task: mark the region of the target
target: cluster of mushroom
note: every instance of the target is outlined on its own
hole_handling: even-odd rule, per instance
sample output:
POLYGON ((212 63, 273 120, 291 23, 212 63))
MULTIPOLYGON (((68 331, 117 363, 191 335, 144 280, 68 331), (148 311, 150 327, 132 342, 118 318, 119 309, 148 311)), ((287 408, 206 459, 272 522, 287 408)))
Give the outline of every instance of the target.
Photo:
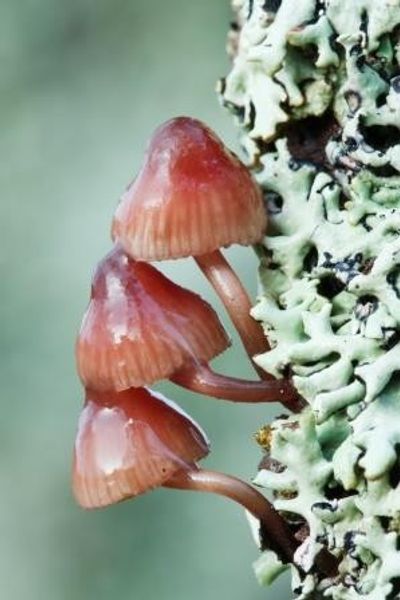
POLYGON ((277 380, 260 371, 260 381, 246 381, 214 373, 208 363, 229 346, 228 337, 214 310, 201 297, 169 280, 148 262, 193 256, 218 293, 237 329, 250 358, 267 350, 267 343, 259 324, 249 317, 250 301, 242 285, 220 252, 220 248, 236 243, 250 245, 260 241, 266 230, 266 215, 260 190, 245 167, 203 123, 193 119, 182 117, 171 120, 157 129, 149 145, 141 171, 123 196, 114 216, 112 235, 115 246, 99 264, 93 278, 91 299, 82 324, 76 347, 78 371, 86 390, 86 402, 80 417, 74 453, 73 490, 78 503, 85 508, 101 507, 130 498, 159 486, 208 491, 224 495, 240 503, 257 518, 263 531, 285 562, 292 560, 297 543, 283 519, 260 493, 247 484, 233 477, 199 468, 196 463, 210 452, 208 440, 199 426, 174 403, 146 387, 166 378, 197 393, 232 401, 255 402, 280 401, 294 412, 302 405, 289 381, 277 380))

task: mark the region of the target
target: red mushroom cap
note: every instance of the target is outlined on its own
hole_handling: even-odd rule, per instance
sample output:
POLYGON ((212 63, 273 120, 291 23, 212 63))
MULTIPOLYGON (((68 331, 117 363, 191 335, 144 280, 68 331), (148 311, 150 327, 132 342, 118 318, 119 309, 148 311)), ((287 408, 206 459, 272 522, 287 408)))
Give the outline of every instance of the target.
POLYGON ((261 240, 265 232, 267 219, 260 190, 247 169, 223 144, 211 130, 198 120, 186 117, 179 117, 166 122, 156 130, 149 144, 141 171, 123 196, 115 214, 112 228, 113 238, 121 243, 128 254, 134 258, 148 261, 189 256, 198 256, 235 243, 249 245, 261 240))
POLYGON ((93 280, 91 299, 82 323, 76 349, 78 370, 85 387, 101 390, 122 390, 131 387, 140 387, 170 376, 189 361, 209 361, 228 347, 229 340, 213 308, 199 296, 175 284, 149 264, 136 262, 129 258, 120 247, 115 247, 99 264, 93 280))
POLYGON ((197 424, 175 404, 162 396, 144 388, 134 388, 121 392, 95 392, 86 390, 86 402, 80 417, 74 451, 73 468, 73 492, 78 503, 85 508, 94 508, 113 504, 160 486, 179 470, 193 467, 193 463, 207 455, 209 451, 209 444, 205 434, 197 424))

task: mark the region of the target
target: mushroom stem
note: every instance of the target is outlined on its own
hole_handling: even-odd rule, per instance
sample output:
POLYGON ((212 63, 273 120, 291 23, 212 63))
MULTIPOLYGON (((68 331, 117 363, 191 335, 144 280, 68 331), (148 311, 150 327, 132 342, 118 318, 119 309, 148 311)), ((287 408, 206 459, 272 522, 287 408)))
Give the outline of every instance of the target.
POLYGON ((242 341, 244 347, 251 360, 254 367, 261 377, 265 379, 268 375, 254 363, 253 358, 255 355, 264 353, 270 349, 268 342, 263 332, 261 325, 250 316, 250 312, 252 305, 249 297, 241 282, 234 271, 220 251, 218 250, 199 256, 194 257, 198 265, 220 298, 226 309, 242 341))
POLYGON ((287 380, 254 381, 244 380, 215 373, 206 362, 194 362, 174 373, 170 380, 177 384, 192 391, 216 398, 238 402, 246 402, 250 403, 261 402, 280 402, 294 412, 298 412, 302 406, 293 388, 287 380))
POLYGON ((278 552, 283 562, 292 562, 295 551, 298 543, 284 520, 267 499, 262 494, 246 483, 232 476, 210 470, 196 469, 190 470, 181 470, 174 474, 164 485, 165 487, 188 490, 210 492, 229 498, 241 505, 259 520, 262 528, 269 538, 271 548, 278 552))
MULTIPOLYGON (((267 352, 270 348, 269 344, 260 324, 250 316, 252 305, 248 295, 240 280, 219 249, 206 254, 194 257, 198 265, 222 301, 242 341, 244 347, 256 371, 262 380, 275 383, 273 376, 267 373, 255 363, 254 356, 267 352)), ((285 392, 279 391, 282 396, 281 403, 294 412, 299 412, 305 404, 298 395, 291 384, 287 382, 280 385, 285 387, 285 392), (288 398, 286 400, 283 394, 288 398)), ((275 395, 277 387, 273 387, 270 391, 275 395)))
MULTIPOLYGON (((276 552, 284 563, 294 563, 294 554, 299 544, 286 522, 269 501, 259 492, 250 485, 235 477, 218 472, 199 468, 195 464, 191 468, 177 471, 163 486, 169 488, 214 493, 231 499, 241 505, 259 520, 261 529, 260 535, 263 540, 268 536, 269 547, 276 552)), ((338 570, 338 560, 324 548, 315 559, 317 568, 327 577, 336 577, 338 570)))

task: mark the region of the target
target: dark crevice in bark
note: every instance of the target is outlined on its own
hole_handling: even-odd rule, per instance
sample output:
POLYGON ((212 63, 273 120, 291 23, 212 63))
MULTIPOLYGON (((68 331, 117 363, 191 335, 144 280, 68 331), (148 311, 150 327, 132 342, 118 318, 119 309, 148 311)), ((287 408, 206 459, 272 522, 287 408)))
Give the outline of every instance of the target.
MULTIPOLYGON (((332 113, 329 111, 319 117, 309 117, 300 120, 278 125, 276 135, 273 140, 267 142, 259 137, 253 140, 257 146, 259 155, 254 157, 254 162, 251 166, 252 170, 256 172, 264 168, 258 159, 265 154, 276 151, 275 140, 287 137, 288 149, 292 157, 291 168, 295 170, 305 163, 313 165, 318 169, 323 169, 329 172, 333 172, 333 167, 329 162, 324 151, 330 138, 339 136, 341 130, 339 125, 332 113)), ((229 107, 239 119, 243 119, 244 113, 240 114, 240 110, 236 107, 229 107)))
POLYGON ((360 123, 360 132, 364 139, 366 144, 375 150, 385 152, 390 148, 399 144, 400 142, 400 132, 399 128, 391 125, 377 125, 367 126, 362 120, 360 123))
POLYGON ((311 163, 319 167, 323 167, 329 170, 331 167, 326 159, 325 148, 330 138, 339 134, 340 130, 339 125, 330 111, 319 117, 308 117, 302 120, 293 122, 285 126, 284 134, 288 140, 288 148, 295 161, 311 163))

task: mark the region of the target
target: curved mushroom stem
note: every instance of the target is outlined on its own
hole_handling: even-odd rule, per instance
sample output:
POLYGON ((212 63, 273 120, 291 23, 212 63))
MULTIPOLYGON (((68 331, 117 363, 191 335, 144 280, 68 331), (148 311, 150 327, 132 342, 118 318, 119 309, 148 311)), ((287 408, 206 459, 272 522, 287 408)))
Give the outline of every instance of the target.
MULTIPOLYGON (((252 305, 248 295, 240 280, 219 249, 206 254, 194 257, 198 265, 222 301, 240 337, 254 368, 262 380, 275 383, 273 376, 267 373, 255 363, 254 356, 267 352, 270 348, 269 344, 260 324, 250 316, 252 305)), ((278 392, 283 395, 281 401, 285 406, 294 412, 299 412, 305 405, 304 401, 300 398, 291 384, 287 380, 285 384, 281 383, 281 386, 285 386, 285 391, 278 392)), ((276 393, 276 388, 271 388, 271 392, 276 393)))
POLYGON ((272 378, 256 365, 253 359, 255 355, 264 353, 270 349, 268 342, 263 332, 261 325, 251 317, 250 312, 252 305, 249 297, 241 282, 234 271, 220 251, 218 250, 210 253, 194 257, 198 265, 220 298, 226 309, 242 341, 244 347, 255 369, 262 379, 272 378))
MULTIPOLYGON (((210 492, 229 498, 241 505, 258 519, 260 523, 262 538, 268 537, 269 547, 276 552, 284 563, 294 563, 294 554, 299 544, 286 522, 269 501, 259 492, 250 485, 235 477, 209 470, 200 469, 194 464, 192 469, 178 471, 162 486, 170 488, 195 491, 210 492)), ((317 568, 327 577, 336 577, 338 570, 338 560, 324 548, 315 559, 317 568)))
POLYGON ((287 380, 251 381, 235 378, 216 373, 212 370, 208 364, 201 362, 194 362, 174 373, 170 380, 177 384, 192 391, 216 398, 236 402, 246 402, 250 403, 263 402, 280 402, 293 412, 298 412, 303 408, 300 400, 293 388, 287 380))
POLYGON ((284 520, 267 499, 258 491, 246 483, 232 476, 209 470, 196 468, 192 470, 180 470, 169 480, 165 483, 163 487, 215 493, 231 499, 241 505, 259 520, 262 528, 269 538, 270 547, 276 551, 285 563, 292 562, 298 543, 284 520))

